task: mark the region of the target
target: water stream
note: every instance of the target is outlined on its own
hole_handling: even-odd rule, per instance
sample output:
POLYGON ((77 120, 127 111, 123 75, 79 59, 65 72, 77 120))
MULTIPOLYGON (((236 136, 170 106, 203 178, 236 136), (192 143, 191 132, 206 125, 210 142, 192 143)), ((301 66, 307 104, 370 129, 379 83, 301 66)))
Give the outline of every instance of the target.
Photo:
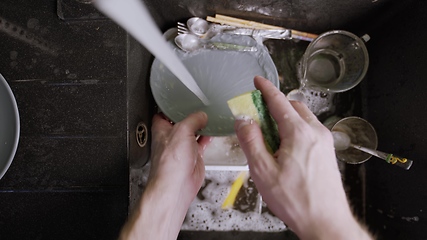
POLYGON ((126 30, 139 42, 143 45, 173 73, 182 83, 202 101, 205 105, 209 105, 209 101, 197 84, 193 77, 180 60, 171 49, 157 27, 149 12, 141 1, 137 0, 124 0, 120 1, 112 0, 104 0, 100 1, 94 1, 95 5, 98 9, 111 18, 122 27, 126 30))

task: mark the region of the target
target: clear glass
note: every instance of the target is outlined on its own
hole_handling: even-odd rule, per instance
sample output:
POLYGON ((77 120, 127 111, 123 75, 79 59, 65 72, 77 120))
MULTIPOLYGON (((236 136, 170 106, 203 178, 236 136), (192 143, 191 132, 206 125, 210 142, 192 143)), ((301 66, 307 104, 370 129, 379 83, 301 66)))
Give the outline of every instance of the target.
POLYGON ((369 59, 367 50, 363 40, 350 32, 339 30, 334 30, 322 34, 309 44, 303 56, 302 63, 302 72, 301 87, 312 89, 325 92, 343 92, 349 90, 362 81, 367 71, 369 63, 369 59))

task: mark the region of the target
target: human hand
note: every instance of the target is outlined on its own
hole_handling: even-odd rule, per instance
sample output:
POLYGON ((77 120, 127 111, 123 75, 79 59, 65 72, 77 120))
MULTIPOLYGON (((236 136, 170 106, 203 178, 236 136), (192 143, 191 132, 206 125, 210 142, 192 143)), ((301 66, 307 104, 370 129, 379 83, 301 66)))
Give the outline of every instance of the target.
POLYGON ((173 125, 161 115, 157 114, 153 117, 152 132, 152 150, 150 176, 148 182, 141 199, 139 207, 134 213, 131 218, 122 230, 121 239, 176 239, 188 209, 191 203, 195 197, 203 182, 204 178, 204 163, 202 157, 205 148, 210 139, 209 137, 201 137, 197 140, 195 135, 198 130, 206 126, 208 119, 206 114, 201 112, 191 114, 183 120, 173 125))
POLYGON ((355 221, 346 198, 335 156, 332 136, 328 129, 319 122, 316 117, 303 103, 290 101, 269 81, 260 77, 255 77, 255 85, 262 93, 271 115, 277 121, 281 145, 273 156, 268 152, 264 144, 262 134, 258 125, 248 121, 237 120, 235 126, 237 135, 241 146, 248 160, 251 176, 268 207, 295 232, 301 239, 340 239, 345 238, 364 239, 359 236, 370 237, 361 229, 359 224, 355 221))
POLYGON ((152 163, 150 173, 148 185, 163 185, 171 191, 176 192, 183 202, 185 206, 189 205, 196 195, 202 184, 204 179, 204 163, 202 157, 203 153, 210 138, 202 136, 197 140, 195 135, 197 131, 205 127, 208 120, 206 113, 199 112, 190 115, 182 121, 173 125, 159 114, 155 115, 153 119, 152 132, 152 155, 151 159, 152 163))

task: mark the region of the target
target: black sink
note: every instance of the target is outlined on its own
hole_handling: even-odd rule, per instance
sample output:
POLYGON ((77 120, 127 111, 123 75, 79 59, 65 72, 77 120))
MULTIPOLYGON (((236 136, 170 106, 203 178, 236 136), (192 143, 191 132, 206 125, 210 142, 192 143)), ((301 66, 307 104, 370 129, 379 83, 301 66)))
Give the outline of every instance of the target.
MULTIPOLYGON (((359 86, 348 92, 337 95, 334 101, 337 107, 334 112, 328 112, 318 117, 322 121, 333 114, 342 117, 351 115, 363 117, 372 123, 377 130, 380 149, 416 159, 412 170, 406 171, 374 158, 362 165, 345 165, 343 175, 346 191, 355 213, 362 222, 366 222, 371 230, 381 239, 426 239, 423 206, 427 196, 422 187, 426 180, 422 173, 426 143, 422 136, 427 132, 422 120, 426 112, 422 104, 427 87, 423 78, 424 68, 423 51, 425 47, 425 33, 421 27, 427 23, 424 12, 427 8, 427 4, 416 1, 397 2, 393 1, 332 1, 314 2, 288 1, 284 2, 258 1, 234 1, 220 2, 171 0, 173 1, 145 1, 162 30, 175 26, 177 21, 183 22, 193 16, 206 17, 217 13, 319 34, 332 29, 340 29, 350 31, 360 36, 364 34, 370 35, 371 39, 367 44, 371 62, 366 78, 359 86)), ((278 69, 282 84, 281 88, 285 93, 295 87, 295 63, 306 46, 304 42, 267 41, 267 45, 278 69)), ((283 239, 288 235, 293 235, 290 231, 279 233, 181 231, 180 239, 212 239, 225 238, 260 239, 283 239)))

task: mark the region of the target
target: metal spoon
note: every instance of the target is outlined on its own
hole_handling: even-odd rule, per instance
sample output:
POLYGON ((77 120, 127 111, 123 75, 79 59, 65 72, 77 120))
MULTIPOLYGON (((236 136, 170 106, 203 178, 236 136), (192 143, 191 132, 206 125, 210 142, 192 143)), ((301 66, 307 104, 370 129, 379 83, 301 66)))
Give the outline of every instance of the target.
POLYGON ((387 153, 357 145, 351 143, 351 139, 350 138, 346 133, 337 131, 333 131, 332 133, 334 141, 334 144, 335 150, 340 151, 348 149, 350 147, 354 148, 369 154, 377 157, 384 160, 388 163, 390 163, 400 167, 406 170, 410 169, 413 163, 413 161, 408 159, 395 156, 392 154, 387 153))
POLYGON ((192 17, 187 20, 187 26, 190 32, 194 34, 203 39, 209 39, 219 33, 251 36, 255 38, 260 38, 264 41, 270 39, 292 39, 291 30, 287 29, 260 29, 244 28, 232 26, 215 24, 209 24, 209 22, 204 19, 197 17, 192 17))
POLYGON ((200 38, 193 34, 180 34, 176 36, 174 40, 176 45, 181 49, 187 52, 198 50, 203 48, 206 49, 231 50, 238 51, 257 51, 257 48, 255 47, 244 46, 233 44, 218 42, 207 42, 200 39, 200 38))
POLYGON ((209 23, 205 20, 201 18, 197 17, 192 17, 187 20, 187 26, 190 32, 191 32, 200 37, 201 36, 202 36, 208 31, 209 27, 209 23))
POLYGON ((192 17, 187 20, 187 25, 189 32, 194 34, 201 38, 202 39, 210 39, 224 30, 229 30, 236 29, 236 27, 225 25, 214 24, 210 24, 209 22, 204 19, 197 17, 192 17))

